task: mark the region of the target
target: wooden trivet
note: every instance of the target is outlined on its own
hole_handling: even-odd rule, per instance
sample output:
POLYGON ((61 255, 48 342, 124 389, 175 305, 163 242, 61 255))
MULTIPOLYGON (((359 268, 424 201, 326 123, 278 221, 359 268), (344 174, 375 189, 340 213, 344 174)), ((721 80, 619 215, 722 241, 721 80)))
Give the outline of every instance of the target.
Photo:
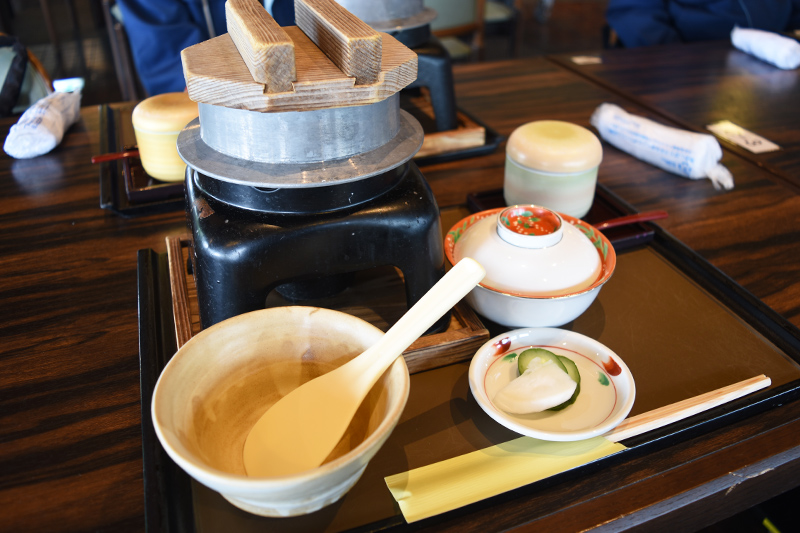
POLYGON ((435 116, 430 98, 429 89, 420 87, 419 95, 402 95, 401 100, 401 107, 420 121, 424 131, 424 139, 421 149, 413 156, 417 159, 486 145, 486 130, 484 126, 478 123, 461 111, 457 110, 456 115, 457 126, 454 130, 440 131, 435 130, 435 116))
MULTIPOLYGON (((361 318, 386 331, 407 309, 401 273, 393 267, 383 267, 357 274, 353 284, 341 294, 333 297, 306 302, 302 304, 338 310, 361 318)), ((411 374, 470 359, 482 344, 488 340, 489 333, 471 308, 463 300, 453 308, 450 324, 446 331, 423 336, 412 344, 403 354, 411 374)), ((191 238, 187 235, 166 237, 177 346, 180 347, 202 330, 194 278, 188 269, 191 255, 191 238)), ((283 299, 273 290, 266 300, 266 307, 275 307, 285 305, 296 305, 283 299)))

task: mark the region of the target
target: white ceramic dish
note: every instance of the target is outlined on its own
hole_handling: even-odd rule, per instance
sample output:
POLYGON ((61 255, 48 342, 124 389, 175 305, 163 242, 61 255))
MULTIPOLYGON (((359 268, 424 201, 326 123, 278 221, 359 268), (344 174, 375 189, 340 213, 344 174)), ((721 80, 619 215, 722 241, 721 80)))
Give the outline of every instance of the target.
POLYGON ((176 353, 164 369, 155 387, 152 404, 152 417, 158 439, 172 459, 197 481, 218 492, 233 504, 246 511, 263 516, 293 516, 312 512, 341 498, 358 480, 369 462, 396 426, 409 394, 410 378, 403 357, 397 358, 368 394, 339 444, 320 467, 295 474, 277 477, 247 477, 243 460, 243 446, 251 428, 266 410, 281 397, 301 384, 351 359, 376 342, 384 334, 381 330, 356 317, 332 310, 309 307, 280 307, 243 314, 214 325, 195 336, 176 353))
POLYGON ((523 435, 550 441, 569 441, 582 440, 607 433, 624 420, 632 408, 635 397, 635 385, 631 372, 619 356, 597 341, 575 332, 554 328, 525 328, 507 332, 488 341, 476 353, 469 368, 469 382, 472 393, 481 408, 492 418, 505 427, 523 435), (548 411, 523 415, 514 415, 504 412, 493 404, 492 399, 495 393, 518 375, 516 358, 526 347, 542 347, 554 353, 568 357, 575 362, 581 375, 581 390, 574 404, 559 411, 548 411))
POLYGON ((466 256, 475 259, 487 270, 486 278, 467 296, 467 301, 478 313, 495 322, 508 327, 556 327, 566 324, 581 315, 597 297, 600 289, 610 278, 616 266, 616 256, 612 245, 604 235, 591 225, 578 219, 537 206, 514 206, 479 212, 463 219, 451 228, 445 239, 445 253, 453 265, 466 256), (559 219, 561 227, 543 235, 516 235, 508 228, 519 224, 503 222, 521 218, 517 213, 533 213, 522 218, 546 220, 546 212, 559 219))

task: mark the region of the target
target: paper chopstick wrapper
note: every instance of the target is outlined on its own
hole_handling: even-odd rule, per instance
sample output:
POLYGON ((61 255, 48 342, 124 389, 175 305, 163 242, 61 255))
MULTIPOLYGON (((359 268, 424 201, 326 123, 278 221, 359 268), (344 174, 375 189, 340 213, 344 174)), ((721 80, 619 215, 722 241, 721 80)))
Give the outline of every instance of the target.
POLYGON ((614 430, 604 436, 573 442, 550 442, 523 436, 514 440, 385 478, 388 488, 398 504, 407 522, 413 522, 459 508, 580 466, 626 449, 619 441, 656 429, 723 404, 769 386, 770 379, 762 375, 627 419, 614 430))
POLYGON ((386 478, 387 486, 399 505, 408 523, 432 516, 509 491, 582 465, 625 449, 623 445, 611 442, 602 437, 572 442, 550 442, 527 437, 522 437, 508 442, 386 478))
POLYGON ((60 143, 66 130, 79 119, 81 96, 80 92, 55 92, 41 99, 23 113, 17 123, 11 127, 4 144, 4 151, 9 155, 18 159, 32 158, 49 152, 60 143))
POLYGON ((669 127, 645 118, 629 114, 617 105, 604 102, 596 109, 591 118, 591 123, 605 141, 641 160, 675 174, 692 179, 710 178, 716 188, 732 189, 734 184, 732 174, 719 162, 722 157, 722 149, 714 136, 669 127))
POLYGON ((735 27, 731 33, 731 42, 737 49, 754 56, 761 60, 783 69, 791 70, 800 66, 800 43, 794 39, 771 32, 754 29, 747 29, 735 27))

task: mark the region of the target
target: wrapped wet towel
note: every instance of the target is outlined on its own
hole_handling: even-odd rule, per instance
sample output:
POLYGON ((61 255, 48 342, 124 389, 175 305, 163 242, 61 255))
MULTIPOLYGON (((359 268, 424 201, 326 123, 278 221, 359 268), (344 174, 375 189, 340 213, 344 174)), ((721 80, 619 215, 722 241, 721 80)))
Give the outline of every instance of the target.
POLYGON ((783 69, 791 70, 800 66, 800 42, 793 39, 775 33, 753 29, 745 29, 736 27, 732 30, 731 37, 732 43, 735 47, 764 61, 783 69))
POLYGON ((665 126, 648 119, 630 114, 614 104, 604 103, 597 108, 591 118, 591 122, 604 140, 639 159, 672 173, 692 179, 710 178, 715 188, 732 189, 734 184, 732 174, 719 162, 722 156, 722 149, 714 136, 687 131, 665 126))
POLYGON ((4 149, 7 154, 18 159, 31 158, 47 153, 60 143, 66 130, 79 119, 81 94, 77 92, 55 92, 41 99, 24 112, 16 124, 12 126, 4 144, 4 149))

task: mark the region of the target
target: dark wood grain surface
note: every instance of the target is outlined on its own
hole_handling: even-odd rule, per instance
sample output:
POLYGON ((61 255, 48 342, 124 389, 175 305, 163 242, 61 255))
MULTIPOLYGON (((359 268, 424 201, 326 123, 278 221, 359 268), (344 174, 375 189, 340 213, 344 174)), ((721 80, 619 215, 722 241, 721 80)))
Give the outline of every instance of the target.
MULTIPOLYGON (((55 152, 31 160, 0 159, 1 294, 0 420, 0 529, 7 531, 106 530, 138 530, 143 526, 143 514, 136 278, 136 255, 139 248, 164 248, 165 236, 186 230, 180 214, 126 220, 99 209, 98 169, 89 159, 98 152, 98 110, 87 108, 55 152)), ((13 121, 3 122, 3 139, 13 121)))
MULTIPOLYGON (((744 156, 726 149, 722 161, 732 172, 736 182, 735 189, 726 192, 715 190, 708 179, 695 181, 673 175, 640 161, 604 143, 604 157, 597 180, 640 211, 665 209, 670 216, 658 223, 795 324, 800 326, 800 220, 800 196, 794 187, 744 156)), ((630 112, 667 122, 654 111, 580 76, 576 76, 555 64, 541 59, 467 66, 458 70, 457 98, 459 106, 479 117, 501 135, 508 136, 515 128, 528 121, 546 119, 567 120, 590 128, 591 113, 603 102, 618 103, 630 112)), ((466 193, 503 187, 504 148, 503 144, 497 152, 488 157, 422 168, 442 206, 462 204, 466 193)))
POLYGON ((782 70, 737 49, 728 40, 624 49, 605 50, 594 54, 603 59, 601 64, 576 64, 570 55, 553 56, 553 60, 628 98, 654 110, 660 117, 684 128, 709 133, 705 126, 723 120, 728 120, 781 146, 779 151, 756 154, 723 140, 726 147, 763 166, 800 188, 800 111, 800 70, 782 70))
MULTIPOLYGON (((164 252, 166 237, 187 231, 182 212, 125 219, 99 208, 98 168, 89 164, 99 145, 98 109, 88 107, 54 152, 29 161, 0 157, 0 292, 3 304, 0 319, 0 531, 141 531, 144 523, 137 333, 136 252, 147 247, 164 252)), ((588 528, 655 530, 700 527, 797 485, 800 475, 800 406, 796 401, 673 446, 653 446, 604 471, 590 472, 580 484, 555 481, 551 486, 477 504, 465 514, 441 517, 424 526, 431 530, 476 531, 511 529, 573 530, 588 528)), ((738 181, 733 192, 718 192, 706 181, 694 182, 664 173, 607 147, 599 180, 640 210, 667 209, 671 216, 659 223, 796 325, 800 324, 800 276, 796 276, 800 249, 797 232, 800 200, 794 190, 768 171, 729 151, 724 160, 738 181)), ((591 111, 603 101, 615 101, 639 109, 623 97, 542 59, 460 67, 456 70, 458 105, 504 135, 530 119, 555 118, 587 125, 591 111)), ((501 187, 504 154, 501 149, 493 155, 423 168, 441 205, 449 212, 462 212, 467 193, 501 187)), ((0 121, 3 139, 14 121, 0 121)), ((655 115, 644 106, 641 114, 655 115)))

